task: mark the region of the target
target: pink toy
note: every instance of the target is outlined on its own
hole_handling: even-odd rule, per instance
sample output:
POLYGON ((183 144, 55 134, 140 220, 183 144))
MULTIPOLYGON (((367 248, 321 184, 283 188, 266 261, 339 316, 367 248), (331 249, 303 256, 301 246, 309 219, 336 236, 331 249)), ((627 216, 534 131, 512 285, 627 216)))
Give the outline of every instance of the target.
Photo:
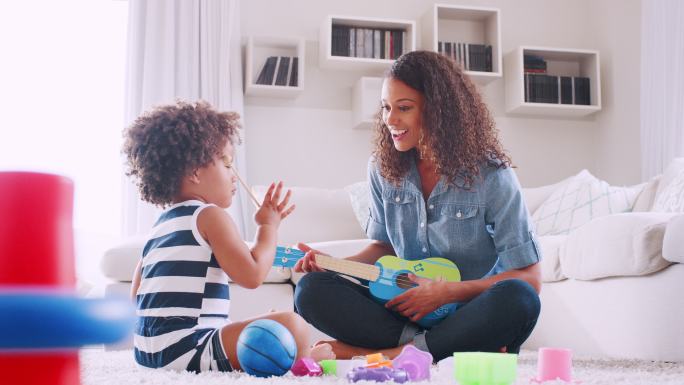
POLYGON ((308 357, 304 357, 297 360, 291 368, 291 372, 296 376, 321 376, 323 373, 322 367, 312 359, 308 357))
POLYGON ((430 367, 433 361, 432 355, 428 352, 422 351, 414 346, 412 345, 406 345, 402 350, 402 351, 393 361, 393 366, 396 368, 403 368, 408 374, 408 376, 411 381, 416 381, 429 380, 430 376, 430 367))
POLYGON ((551 381, 559 379, 566 382, 572 382, 572 352, 570 349, 556 348, 551 348, 541 347, 538 352, 538 366, 537 377, 533 380, 537 382, 551 381))

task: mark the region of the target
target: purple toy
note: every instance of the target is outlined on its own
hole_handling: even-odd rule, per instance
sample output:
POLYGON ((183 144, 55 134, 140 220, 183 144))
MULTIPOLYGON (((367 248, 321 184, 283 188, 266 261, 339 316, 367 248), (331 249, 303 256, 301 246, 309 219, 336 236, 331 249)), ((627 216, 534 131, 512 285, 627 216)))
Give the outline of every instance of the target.
POLYGON ((421 350, 412 345, 406 345, 401 352, 393 361, 393 367, 404 369, 408 374, 409 379, 412 381, 416 381, 429 380, 430 376, 430 367, 433 361, 433 357, 430 353, 421 350))
POLYGON ((304 357, 297 360, 291 368, 291 372, 296 376, 321 376, 323 373, 321 366, 312 359, 308 357, 304 357))
POLYGON ((407 370, 396 368, 384 367, 374 368, 358 367, 347 373, 347 379, 351 382, 355 382, 365 380, 378 382, 393 381, 399 383, 403 383, 409 381, 407 370))

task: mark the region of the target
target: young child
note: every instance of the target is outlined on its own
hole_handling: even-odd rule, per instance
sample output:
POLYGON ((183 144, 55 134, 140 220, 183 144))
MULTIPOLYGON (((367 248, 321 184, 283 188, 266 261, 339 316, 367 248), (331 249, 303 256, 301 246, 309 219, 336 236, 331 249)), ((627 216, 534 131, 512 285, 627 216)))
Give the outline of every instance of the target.
MULTIPOLYGON (((135 359, 141 366, 198 372, 209 370, 229 371, 240 368, 236 353, 236 343, 241 330, 254 319, 231 323, 228 318, 230 301, 228 279, 246 288, 256 288, 263 282, 273 263, 276 247, 276 235, 280 222, 293 211, 294 206, 288 206, 290 191, 281 199, 283 183, 271 185, 254 217, 257 227, 254 245, 250 250, 242 240, 235 224, 224 209, 231 205, 236 189, 236 174, 232 168, 234 144, 238 143, 239 114, 231 112, 218 112, 205 102, 191 103, 179 102, 174 105, 163 106, 141 116, 126 130, 123 150, 127 157, 128 175, 135 178, 143 200, 166 208, 152 229, 133 277, 132 294, 137 303, 137 321, 135 333, 135 359)), ((289 329, 296 340, 298 357, 330 358, 330 346, 308 348, 308 324, 297 314, 290 312, 274 312, 260 317, 275 320, 289 329)))

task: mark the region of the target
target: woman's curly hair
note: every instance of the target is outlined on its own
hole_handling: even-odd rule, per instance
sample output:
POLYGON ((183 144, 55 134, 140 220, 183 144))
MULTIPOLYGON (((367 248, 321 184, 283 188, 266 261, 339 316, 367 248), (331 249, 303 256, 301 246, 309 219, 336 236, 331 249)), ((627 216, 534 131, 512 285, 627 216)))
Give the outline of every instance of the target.
MULTIPOLYGON (((422 114, 423 136, 421 145, 430 149, 437 167, 437 173, 446 177, 448 183, 452 184, 461 177, 467 189, 480 174, 480 168, 484 163, 499 168, 511 167, 510 159, 501 146, 493 119, 475 86, 463 72, 456 62, 438 53, 426 51, 413 51, 403 55, 394 62, 386 77, 399 80, 422 94, 424 98, 422 114)), ((390 182, 398 184, 409 170, 417 154, 416 150, 401 152, 395 149, 390 132, 382 117, 382 109, 376 116, 375 125, 375 147, 374 154, 378 162, 381 175, 390 182)))
POLYGON ((205 102, 190 103, 179 101, 173 105, 160 106, 138 117, 133 124, 124 131, 124 140, 123 151, 127 158, 127 168, 126 175, 133 177, 139 189, 142 199, 158 206, 165 206, 171 203, 179 191, 182 179, 196 170, 210 164, 217 155, 221 155, 227 142, 240 143, 238 131, 240 127, 238 114, 234 112, 218 112, 205 102))

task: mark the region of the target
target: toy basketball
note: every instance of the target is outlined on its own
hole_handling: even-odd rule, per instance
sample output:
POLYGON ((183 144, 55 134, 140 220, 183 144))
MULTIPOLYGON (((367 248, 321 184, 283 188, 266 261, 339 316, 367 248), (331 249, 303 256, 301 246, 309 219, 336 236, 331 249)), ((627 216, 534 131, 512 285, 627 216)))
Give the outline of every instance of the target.
POLYGON ((260 319, 252 322, 245 327, 238 338, 237 347, 237 356, 241 367, 246 373, 259 377, 282 376, 290 369, 296 357, 297 346, 294 338, 287 328, 275 321, 268 319, 260 319))

